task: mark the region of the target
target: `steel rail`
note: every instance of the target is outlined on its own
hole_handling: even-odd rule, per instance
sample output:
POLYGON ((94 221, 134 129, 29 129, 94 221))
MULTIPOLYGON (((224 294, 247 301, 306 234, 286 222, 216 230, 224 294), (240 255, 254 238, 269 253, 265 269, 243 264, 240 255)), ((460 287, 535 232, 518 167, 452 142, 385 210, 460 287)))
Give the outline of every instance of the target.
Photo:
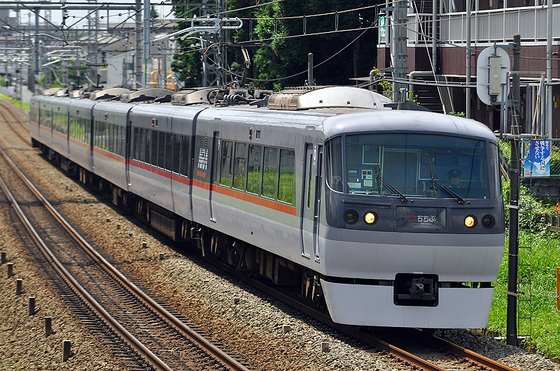
POLYGON ((371 344, 401 360, 417 367, 417 369, 428 371, 446 371, 446 369, 440 367, 428 361, 414 355, 396 346, 362 332, 358 328, 354 326, 341 325, 333 322, 329 316, 323 312, 317 310, 288 295, 276 290, 261 282, 245 276, 236 271, 224 263, 215 262, 215 264, 232 275, 241 280, 249 283, 261 291, 278 299, 284 302, 298 310, 311 316, 328 325, 367 343, 371 344))
MULTIPOLYGON (((0 110, 0 113, 4 119, 8 124, 14 132, 17 135, 24 141, 29 145, 31 146, 31 140, 23 135, 23 134, 14 127, 12 120, 9 119, 6 114, 4 110, 0 110)), ((0 100, 0 105, 6 110, 17 120, 19 124, 25 128, 25 126, 23 122, 17 113, 15 113, 13 109, 7 104, 1 101, 0 100)))
MULTIPOLYGON (((154 309, 160 316, 166 320, 177 330, 183 335, 198 345, 210 354, 224 366, 231 370, 240 370, 247 371, 248 369, 181 321, 153 300, 115 268, 92 247, 58 212, 33 185, 17 167, 0 147, 0 151, 12 168, 35 195, 43 204, 51 214, 84 249, 87 252, 97 261, 119 282, 148 306, 154 309)), ((148 354, 147 359, 153 358, 148 354)), ((158 360, 153 360, 156 364, 158 360)))
MULTIPOLYGON (((173 371, 169 367, 139 341, 123 327, 108 313, 104 309, 100 304, 95 301, 82 286, 78 283, 53 254, 31 224, 3 180, 0 175, 0 187, 8 198, 18 217, 31 237, 48 260, 53 268, 98 315, 139 354, 151 364, 156 370, 173 371)), ((20 178, 23 174, 19 173, 17 169, 11 160, 1 147, 0 152, 20 178)), ((21 179, 28 184, 34 195, 37 190, 30 184, 25 176, 21 179)))
POLYGON ((437 341, 439 346, 453 353, 465 358, 469 360, 485 367, 490 370, 497 371, 516 371, 516 370, 508 366, 499 363, 489 358, 482 356, 482 355, 457 345, 436 336, 432 336, 437 341))

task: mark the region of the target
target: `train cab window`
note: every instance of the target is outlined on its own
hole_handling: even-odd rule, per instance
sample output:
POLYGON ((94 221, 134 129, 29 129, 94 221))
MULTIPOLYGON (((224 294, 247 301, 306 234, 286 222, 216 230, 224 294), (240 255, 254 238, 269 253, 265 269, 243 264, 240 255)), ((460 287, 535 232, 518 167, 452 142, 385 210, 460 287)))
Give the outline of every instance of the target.
POLYGON ((296 151, 283 149, 280 152, 280 172, 279 183, 278 200, 291 204, 293 200, 294 182, 295 152, 296 151))
POLYGON ((247 144, 238 142, 235 145, 235 155, 234 159, 233 180, 233 187, 237 189, 244 190, 245 188, 245 176, 247 153, 247 144))
POLYGON ((278 149, 274 148, 265 148, 264 153, 263 163, 262 186, 262 196, 270 198, 276 198, 277 181, 278 157, 278 149))
MULTIPOLYGON (((338 180, 344 176, 343 180, 347 193, 369 195, 406 197, 465 198, 486 198, 498 196, 497 186, 498 180, 489 178, 488 167, 493 165, 495 151, 487 150, 488 143, 482 140, 438 135, 398 133, 394 134, 372 134, 346 135, 344 149, 340 148, 338 139, 334 139, 327 143, 327 179, 331 188, 342 192, 342 186, 338 185, 338 180), (344 159, 343 172, 339 163, 340 159, 344 159), (452 176, 461 178, 451 181, 452 176)), ((491 169, 493 175, 496 169, 491 169)))
POLYGON ((231 186, 232 168, 231 170, 232 165, 232 161, 233 143, 230 141, 222 141, 222 145, 220 165, 220 172, 219 183, 226 186, 231 186))
POLYGON ((247 186, 247 191, 254 194, 259 194, 260 188, 260 169, 261 159, 262 147, 258 145, 249 145, 248 160, 247 186))

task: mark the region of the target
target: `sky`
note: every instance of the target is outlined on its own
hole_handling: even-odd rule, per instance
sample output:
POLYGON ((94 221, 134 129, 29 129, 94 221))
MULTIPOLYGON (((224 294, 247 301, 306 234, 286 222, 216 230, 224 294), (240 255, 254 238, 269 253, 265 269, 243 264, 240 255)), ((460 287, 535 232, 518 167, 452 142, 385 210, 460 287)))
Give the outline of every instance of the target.
MULTIPOLYGON (((87 20, 83 19, 88 13, 86 10, 68 10, 68 17, 65 24, 74 28, 82 29, 87 27, 87 20)), ((111 25, 126 21, 129 16, 133 16, 127 22, 134 22, 134 12, 123 10, 110 10, 109 15, 109 19, 111 25)), ((51 10, 51 21, 55 26, 61 26, 63 19, 62 2, 59 0, 50 0, 53 5, 59 4, 61 9, 55 10, 51 10)), ((151 4, 154 5, 160 17, 173 17, 173 14, 170 14, 171 6, 167 5, 161 5, 161 0, 157 1, 151 0, 151 4)), ((35 17, 32 12, 23 10, 21 13, 20 22, 24 25, 35 26, 35 17)), ((99 10, 99 24, 101 28, 107 28, 107 9, 99 10)), ((109 4, 134 4, 135 0, 111 0, 109 4)), ((30 7, 33 7, 33 0, 23 1, 24 4, 30 7)), ((40 14, 43 17, 47 17, 44 9, 40 14)), ((40 19, 40 24, 46 24, 46 20, 40 19)), ((100 0, 96 3, 101 4, 108 1, 100 0)), ((10 15, 14 17, 17 15, 13 10, 10 15)), ((69 1, 68 4, 75 4, 75 1, 69 1)), ((87 2, 87 0, 82 0, 81 3, 87 2)))

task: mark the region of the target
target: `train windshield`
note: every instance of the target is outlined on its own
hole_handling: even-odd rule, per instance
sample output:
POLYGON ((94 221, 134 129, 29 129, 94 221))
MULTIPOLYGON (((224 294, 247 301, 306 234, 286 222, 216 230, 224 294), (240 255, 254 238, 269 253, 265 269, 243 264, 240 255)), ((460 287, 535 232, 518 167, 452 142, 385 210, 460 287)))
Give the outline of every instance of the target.
POLYGON ((326 144, 327 156, 327 182, 334 191, 356 194, 401 197, 401 199, 413 198, 456 198, 460 201, 465 198, 478 198, 483 199, 499 196, 499 181, 497 147, 482 140, 439 135, 413 134, 365 134, 349 135, 332 139, 326 144))

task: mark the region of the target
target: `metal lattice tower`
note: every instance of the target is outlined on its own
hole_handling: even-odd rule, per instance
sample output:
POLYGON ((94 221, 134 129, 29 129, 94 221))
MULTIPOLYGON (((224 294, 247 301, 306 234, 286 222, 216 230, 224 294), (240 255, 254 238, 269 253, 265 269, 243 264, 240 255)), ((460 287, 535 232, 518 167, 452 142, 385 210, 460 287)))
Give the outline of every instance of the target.
MULTIPOLYGON (((99 15, 98 11, 96 11, 88 16, 88 40, 89 38, 87 53, 87 60, 89 65, 87 71, 88 76, 92 82, 97 82, 98 67, 99 63, 98 56, 98 31, 99 15)), ((88 0, 88 2, 94 5, 97 4, 97 0, 88 0)))

